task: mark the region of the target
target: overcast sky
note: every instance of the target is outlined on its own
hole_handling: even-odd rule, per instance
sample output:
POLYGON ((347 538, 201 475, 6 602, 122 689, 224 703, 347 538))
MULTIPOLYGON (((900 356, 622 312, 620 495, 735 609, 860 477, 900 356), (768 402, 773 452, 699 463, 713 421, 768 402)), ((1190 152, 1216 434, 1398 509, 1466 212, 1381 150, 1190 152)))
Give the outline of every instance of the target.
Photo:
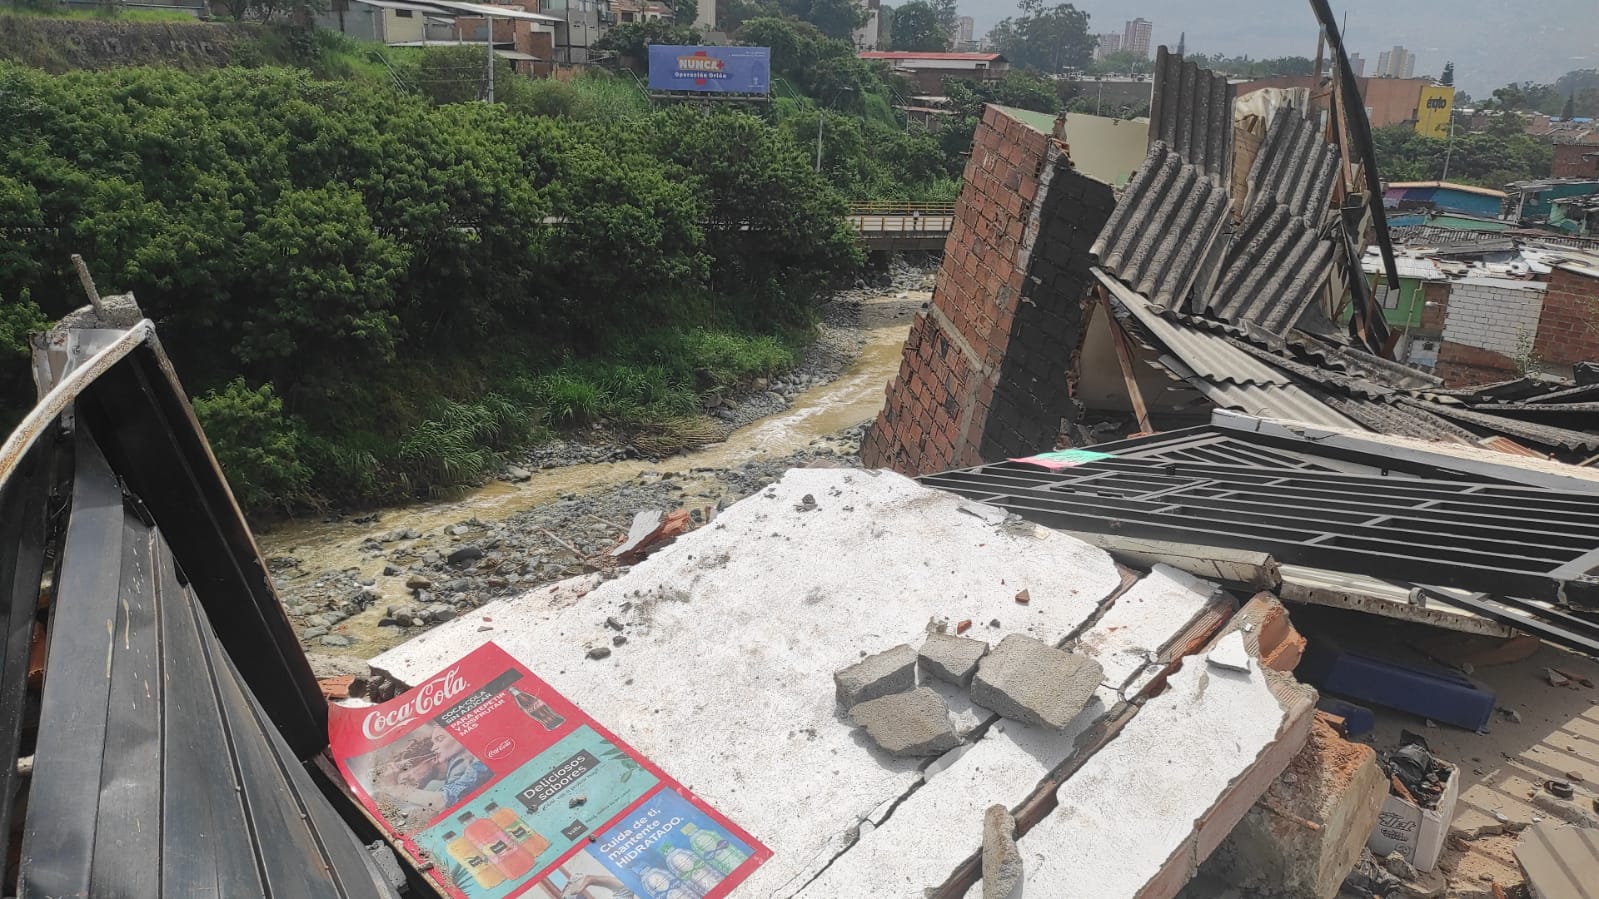
MULTIPOLYGON (((1347 12, 1349 50, 1364 55, 1370 72, 1380 51, 1399 43, 1417 55, 1415 74, 1438 76, 1447 60, 1456 62, 1457 84, 1479 98, 1510 81, 1552 81, 1569 69, 1599 68, 1599 3, 1594 0, 1332 0, 1333 9, 1341 17, 1347 12)), ((1314 56, 1316 41, 1315 19, 1305 0, 1080 0, 1074 4, 1090 14, 1092 32, 1121 31, 1125 21, 1139 16, 1154 22, 1153 40, 1175 48, 1180 33, 1186 31, 1190 51, 1266 57, 1289 55, 1314 56)), ((978 33, 1015 12, 1015 0, 959 0, 961 13, 975 18, 978 33)))

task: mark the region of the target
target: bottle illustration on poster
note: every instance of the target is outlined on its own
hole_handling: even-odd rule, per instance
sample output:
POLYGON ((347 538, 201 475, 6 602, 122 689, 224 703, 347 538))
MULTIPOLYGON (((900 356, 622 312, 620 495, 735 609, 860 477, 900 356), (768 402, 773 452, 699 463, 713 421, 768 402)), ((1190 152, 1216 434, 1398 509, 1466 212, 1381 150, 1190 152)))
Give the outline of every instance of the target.
POLYGON ((722 899, 770 855, 770 851, 668 776, 497 646, 489 642, 404 694, 377 706, 330 708, 330 744, 347 783, 409 853, 432 864, 426 870, 445 895, 459 899, 523 899, 533 896, 579 899, 722 899))

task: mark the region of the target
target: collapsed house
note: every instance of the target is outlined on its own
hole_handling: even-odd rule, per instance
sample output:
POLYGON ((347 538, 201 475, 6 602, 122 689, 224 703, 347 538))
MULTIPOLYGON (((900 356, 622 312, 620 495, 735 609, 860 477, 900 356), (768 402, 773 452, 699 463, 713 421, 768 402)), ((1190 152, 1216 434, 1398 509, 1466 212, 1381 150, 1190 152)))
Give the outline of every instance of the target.
MULTIPOLYGON (((1579 463, 1599 455, 1599 408, 1586 404, 1587 377, 1570 364, 1588 345, 1579 293, 1557 290, 1547 305, 1551 328, 1529 352, 1567 361, 1567 381, 1548 377, 1549 390, 1484 400, 1478 391, 1446 389, 1441 378, 1394 360, 1396 345, 1415 328, 1392 326, 1385 301, 1410 273, 1389 239, 1364 111, 1339 79, 1316 91, 1267 90, 1236 99, 1225 79, 1162 50, 1157 59, 1147 155, 1121 194, 1073 164, 1071 114, 1044 130, 1033 115, 990 105, 978 131, 931 308, 913 325, 901 374, 862 450, 867 464, 918 474, 1028 454, 1055 445, 1086 446, 1116 437, 1203 425, 1216 408, 1315 425, 1534 454, 1579 463)), ((1481 332, 1511 368, 1517 332, 1512 321, 1493 329, 1465 294, 1455 304, 1456 332, 1481 332)), ((1443 331, 1447 302, 1427 310, 1443 331)), ((1573 261, 1563 260, 1553 270, 1575 278, 1573 261)))

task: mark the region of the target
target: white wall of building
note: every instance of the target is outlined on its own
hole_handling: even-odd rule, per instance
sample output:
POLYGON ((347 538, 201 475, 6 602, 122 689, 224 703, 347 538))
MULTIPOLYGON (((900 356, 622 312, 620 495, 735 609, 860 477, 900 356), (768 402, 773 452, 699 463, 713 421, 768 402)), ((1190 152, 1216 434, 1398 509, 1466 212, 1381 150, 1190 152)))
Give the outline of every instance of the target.
POLYGON ((1446 341, 1493 351, 1513 358, 1529 350, 1539 323, 1545 288, 1541 283, 1508 281, 1499 279, 1478 279, 1452 282, 1442 338, 1446 341))

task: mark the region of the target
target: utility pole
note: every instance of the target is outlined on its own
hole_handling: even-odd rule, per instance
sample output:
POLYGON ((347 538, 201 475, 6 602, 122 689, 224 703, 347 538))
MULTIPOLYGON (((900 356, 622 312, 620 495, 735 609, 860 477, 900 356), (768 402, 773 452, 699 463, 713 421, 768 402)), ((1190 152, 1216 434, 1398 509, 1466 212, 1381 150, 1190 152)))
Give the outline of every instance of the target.
POLYGON ((494 86, 495 72, 495 56, 493 36, 493 21, 492 16, 485 16, 486 24, 487 64, 488 68, 487 77, 487 101, 490 105, 495 102, 494 86))
POLYGON ((1451 108, 1450 112, 1448 136, 1446 143, 1446 156, 1442 175, 1440 180, 1447 181, 1449 176, 1449 172, 1452 156, 1452 142, 1454 127, 1454 112, 1451 108))

